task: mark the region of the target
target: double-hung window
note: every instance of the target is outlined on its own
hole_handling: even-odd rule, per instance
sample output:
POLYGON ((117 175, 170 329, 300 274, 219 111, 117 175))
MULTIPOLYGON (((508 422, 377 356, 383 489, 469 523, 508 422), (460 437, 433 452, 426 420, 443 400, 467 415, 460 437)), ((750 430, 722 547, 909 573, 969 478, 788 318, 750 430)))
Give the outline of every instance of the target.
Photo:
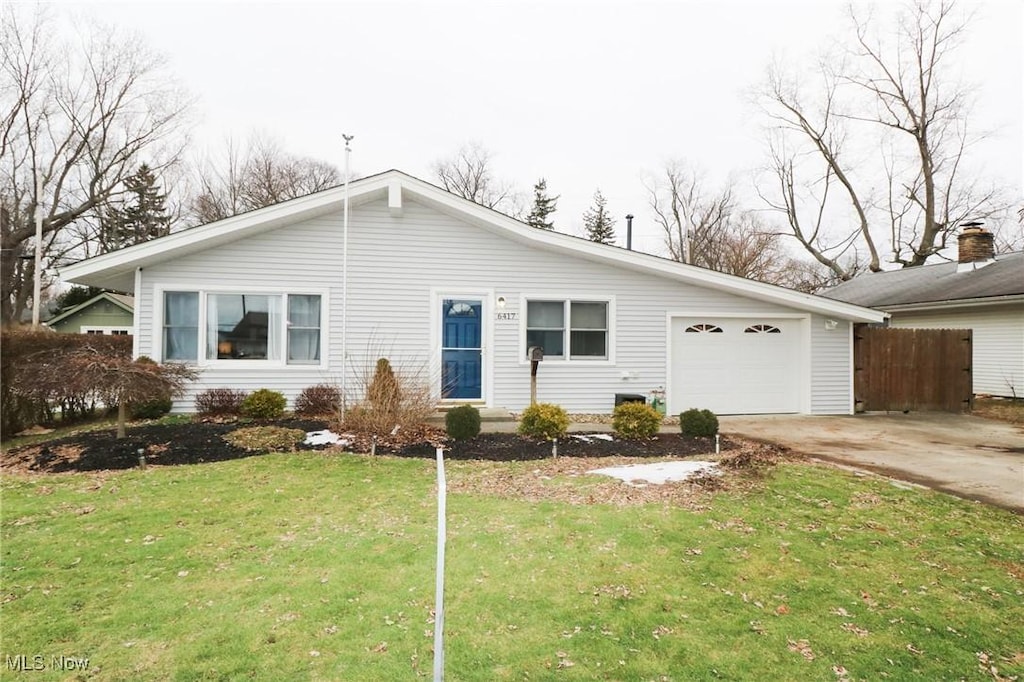
POLYGON ((558 300, 527 300, 526 305, 526 351, 531 347, 539 346, 543 348, 545 360, 605 360, 609 358, 609 301, 558 300))
POLYGON ((226 361, 260 361, 272 364, 321 364, 321 296, 316 294, 216 292, 169 292, 164 292, 163 359, 208 363, 226 361))

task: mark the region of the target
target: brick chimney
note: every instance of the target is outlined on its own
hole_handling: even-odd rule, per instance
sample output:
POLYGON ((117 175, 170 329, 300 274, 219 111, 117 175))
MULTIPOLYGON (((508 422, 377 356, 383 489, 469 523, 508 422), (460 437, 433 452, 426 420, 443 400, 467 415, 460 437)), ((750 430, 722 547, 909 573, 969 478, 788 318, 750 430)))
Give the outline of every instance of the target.
POLYGON ((962 223, 963 230, 958 237, 958 263, 972 263, 990 261, 994 258, 994 238, 993 234, 984 229, 980 222, 962 223))

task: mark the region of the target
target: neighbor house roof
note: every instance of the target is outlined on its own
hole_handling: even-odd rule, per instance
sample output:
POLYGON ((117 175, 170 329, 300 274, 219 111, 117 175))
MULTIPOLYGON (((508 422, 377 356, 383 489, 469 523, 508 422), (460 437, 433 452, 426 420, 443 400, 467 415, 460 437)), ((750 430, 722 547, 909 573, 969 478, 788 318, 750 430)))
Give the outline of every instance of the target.
POLYGON ((825 291, 824 296, 850 303, 887 310, 899 310, 991 304, 1024 299, 1024 252, 996 255, 992 262, 966 268, 955 262, 907 268, 891 271, 865 274, 825 291))
POLYGON ((83 310, 92 306, 102 300, 108 301, 121 308, 129 314, 134 314, 134 297, 127 295, 108 292, 102 292, 82 303, 63 311, 47 320, 45 324, 51 326, 83 310))
MULTIPOLYGON (((348 192, 350 208, 384 198, 393 216, 401 216, 404 199, 411 199, 486 230, 534 247, 605 263, 696 285, 709 287, 764 301, 858 322, 880 322, 887 316, 882 312, 673 261, 652 255, 597 243, 581 238, 536 228, 396 170, 392 170, 350 182, 348 192)), ((64 280, 112 289, 133 290, 137 270, 251 236, 338 211, 344 206, 346 187, 339 186, 159 238, 62 268, 60 274, 64 280)))

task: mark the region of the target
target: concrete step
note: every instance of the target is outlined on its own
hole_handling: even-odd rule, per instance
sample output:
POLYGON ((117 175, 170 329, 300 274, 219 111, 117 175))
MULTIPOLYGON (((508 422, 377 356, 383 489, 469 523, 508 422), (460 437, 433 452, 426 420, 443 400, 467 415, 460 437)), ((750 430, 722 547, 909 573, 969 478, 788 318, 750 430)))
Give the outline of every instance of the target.
MULTIPOLYGON (((499 423, 506 422, 515 423, 515 419, 507 409, 496 407, 478 407, 480 414, 482 423, 499 423)), ((435 423, 444 424, 446 414, 450 407, 445 406, 437 409, 433 415, 428 420, 429 423, 435 423)))

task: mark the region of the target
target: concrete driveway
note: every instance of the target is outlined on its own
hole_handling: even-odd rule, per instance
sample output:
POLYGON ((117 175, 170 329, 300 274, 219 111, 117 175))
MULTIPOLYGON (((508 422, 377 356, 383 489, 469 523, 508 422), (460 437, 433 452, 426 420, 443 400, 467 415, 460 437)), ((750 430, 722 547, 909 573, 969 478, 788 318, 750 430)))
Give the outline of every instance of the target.
POLYGON ((881 473, 970 499, 982 501, 1024 514, 1024 428, 971 416, 939 413, 884 414, 870 413, 853 416, 819 416, 789 415, 720 417, 720 432, 781 444, 804 454, 881 473))

